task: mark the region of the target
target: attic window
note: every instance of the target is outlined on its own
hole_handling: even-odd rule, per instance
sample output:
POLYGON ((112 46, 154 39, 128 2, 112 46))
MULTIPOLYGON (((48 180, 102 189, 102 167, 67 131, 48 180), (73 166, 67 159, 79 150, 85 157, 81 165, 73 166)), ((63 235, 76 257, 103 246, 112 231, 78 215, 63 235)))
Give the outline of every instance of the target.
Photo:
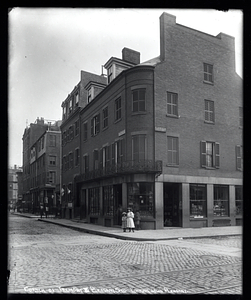
POLYGON ((108 82, 109 84, 112 80, 113 78, 113 65, 111 65, 108 69, 108 82))

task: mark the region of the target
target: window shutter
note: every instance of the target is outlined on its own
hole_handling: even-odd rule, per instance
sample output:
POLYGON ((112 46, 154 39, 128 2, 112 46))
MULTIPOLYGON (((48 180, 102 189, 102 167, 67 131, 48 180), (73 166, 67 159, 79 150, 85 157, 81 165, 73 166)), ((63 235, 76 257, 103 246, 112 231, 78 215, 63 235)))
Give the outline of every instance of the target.
POLYGON ((241 147, 242 146, 238 145, 236 147, 236 166, 237 170, 242 170, 241 163, 241 158, 242 160, 241 153, 241 147))
POLYGON ((218 168, 220 167, 220 151, 219 147, 220 149, 219 143, 216 142, 215 145, 215 167, 218 168))
POLYGON ((206 141, 201 141, 201 167, 206 167, 206 141))
POLYGON ((91 136, 95 135, 94 134, 94 118, 92 118, 91 121, 91 136))
POLYGON ((97 133, 101 132, 100 131, 100 112, 97 116, 97 125, 96 123, 97 133))

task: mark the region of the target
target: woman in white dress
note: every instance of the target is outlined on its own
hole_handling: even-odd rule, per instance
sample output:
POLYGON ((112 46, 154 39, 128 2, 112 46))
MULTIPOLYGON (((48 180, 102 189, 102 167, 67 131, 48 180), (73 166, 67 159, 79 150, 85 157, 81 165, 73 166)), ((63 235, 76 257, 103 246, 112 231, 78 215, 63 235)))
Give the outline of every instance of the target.
POLYGON ((127 213, 127 227, 129 230, 130 233, 132 229, 132 232, 134 232, 135 225, 134 224, 133 217, 134 219, 134 213, 130 210, 132 209, 128 208, 127 213))

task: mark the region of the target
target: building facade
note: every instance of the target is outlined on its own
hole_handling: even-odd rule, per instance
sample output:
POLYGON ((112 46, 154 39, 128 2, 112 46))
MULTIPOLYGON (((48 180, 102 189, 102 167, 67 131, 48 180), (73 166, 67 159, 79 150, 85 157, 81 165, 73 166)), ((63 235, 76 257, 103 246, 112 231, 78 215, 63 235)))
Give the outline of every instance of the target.
POLYGON ((67 110, 71 103, 74 92, 62 103, 63 111, 62 135, 66 134, 62 146, 62 201, 65 207, 65 218, 78 217, 92 223, 108 226, 121 225, 121 213, 129 206, 135 212, 139 209, 141 216, 141 228, 146 229, 160 229, 164 226, 183 227, 204 227, 242 224, 242 209, 243 205, 242 188, 242 123, 242 79, 235 73, 235 57, 234 38, 222 33, 214 36, 177 24, 175 16, 163 12, 160 18, 160 55, 144 63, 140 63, 140 53, 127 48, 122 49, 122 59, 111 57, 104 66, 107 70, 107 77, 95 75, 82 71, 83 91, 80 96, 81 105, 74 112, 67 110), (70 139, 67 131, 78 122, 78 135, 70 139), (78 165, 72 166, 70 153, 75 153, 77 148, 78 165))
POLYGON ((24 166, 26 174, 24 180, 24 173, 22 174, 23 180, 23 200, 28 210, 34 213, 39 213, 40 206, 49 207, 49 213, 55 213, 57 208, 60 203, 60 178, 61 174, 60 170, 61 160, 61 133, 60 129, 61 121, 47 121, 42 118, 37 120, 28 130, 26 129, 23 139, 24 141, 24 166), (25 143, 28 139, 30 141, 28 145, 25 143), (36 133, 35 138, 33 130, 36 133))
POLYGON ((22 172, 22 168, 21 168, 16 165, 15 164, 13 169, 12 167, 8 169, 8 208, 10 209, 14 209, 17 207, 19 196, 19 187, 18 176, 19 172, 22 172))

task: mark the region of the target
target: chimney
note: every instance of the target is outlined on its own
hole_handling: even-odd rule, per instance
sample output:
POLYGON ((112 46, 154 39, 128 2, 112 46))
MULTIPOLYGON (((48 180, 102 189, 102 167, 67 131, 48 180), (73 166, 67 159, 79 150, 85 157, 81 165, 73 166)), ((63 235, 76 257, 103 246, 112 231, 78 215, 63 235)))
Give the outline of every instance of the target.
POLYGON ((127 48, 123 48, 122 51, 122 60, 127 62, 135 64, 135 65, 140 64, 140 52, 127 48))
POLYGON ((176 16, 167 13, 163 13, 160 17, 160 57, 161 61, 164 61, 166 57, 166 52, 168 36, 168 27, 172 26, 176 24, 176 16))

